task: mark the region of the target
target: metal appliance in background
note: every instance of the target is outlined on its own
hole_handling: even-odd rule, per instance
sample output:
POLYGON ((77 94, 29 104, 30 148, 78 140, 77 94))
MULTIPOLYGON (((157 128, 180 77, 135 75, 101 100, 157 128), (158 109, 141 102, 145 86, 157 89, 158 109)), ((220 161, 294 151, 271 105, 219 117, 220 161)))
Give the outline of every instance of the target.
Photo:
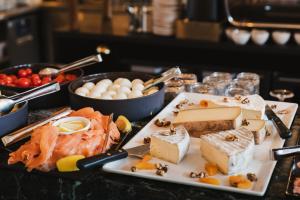
POLYGON ((38 27, 37 29, 38 20, 36 16, 32 15, 28 15, 20 18, 12 19, 7 22, 7 36, 8 56, 9 56, 11 65, 16 65, 24 63, 38 63, 40 55, 39 54, 39 48, 38 27))
POLYGON ((224 4, 227 20, 230 24, 237 27, 252 28, 291 29, 300 29, 300 0, 246 0, 224 0, 224 4))

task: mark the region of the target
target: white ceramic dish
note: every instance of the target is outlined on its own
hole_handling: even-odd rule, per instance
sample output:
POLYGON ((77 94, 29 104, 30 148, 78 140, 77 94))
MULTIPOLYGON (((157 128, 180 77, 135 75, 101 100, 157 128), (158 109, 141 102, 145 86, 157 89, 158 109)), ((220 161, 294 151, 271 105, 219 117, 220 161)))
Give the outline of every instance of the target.
MULTIPOLYGON (((279 148, 284 145, 284 141, 280 138, 273 125, 271 125, 272 133, 261 145, 256 145, 254 160, 241 174, 245 174, 249 172, 255 173, 258 177, 258 181, 254 183, 252 188, 247 190, 230 187, 228 181, 228 176, 220 174, 215 176, 223 183, 219 186, 211 185, 198 182, 197 179, 193 179, 189 177, 189 172, 197 172, 204 171, 204 166, 207 161, 201 157, 200 148, 200 143, 198 138, 192 138, 190 148, 186 156, 181 163, 177 165, 154 158, 151 160, 155 163, 156 162, 165 163, 169 165, 168 173, 162 177, 156 175, 154 171, 149 171, 143 170, 135 172, 131 172, 130 168, 139 160, 131 157, 104 165, 103 169, 108 172, 140 177, 150 179, 188 185, 213 189, 259 196, 263 196, 267 188, 274 169, 277 162, 269 160, 269 150, 272 148, 279 148)), ((154 132, 161 130, 154 125, 154 121, 158 118, 162 119, 165 118, 170 120, 174 117, 173 112, 177 104, 184 99, 188 99, 190 102, 197 103, 202 99, 206 99, 223 98, 221 97, 191 93, 181 93, 164 109, 124 146, 125 149, 143 144, 143 139, 150 136, 154 132)), ((270 105, 278 105, 276 110, 287 109, 290 113, 280 116, 284 123, 290 128, 298 106, 299 105, 291 103, 266 101, 270 105)))
POLYGON ((289 40, 291 36, 291 33, 286 31, 275 31, 272 33, 272 37, 274 41, 274 42, 280 45, 285 45, 289 40))
POLYGON ((267 41, 268 40, 270 35, 268 31, 264 30, 254 29, 251 31, 251 38, 254 43, 258 45, 264 45, 267 41))
POLYGON ((85 124, 84 128, 83 128, 79 130, 72 131, 66 132, 60 132, 60 134, 64 134, 66 135, 75 133, 89 130, 91 124, 89 119, 82 117, 66 117, 61 119, 60 119, 54 122, 53 125, 54 126, 58 126, 62 123, 74 121, 80 121, 84 123, 85 124))

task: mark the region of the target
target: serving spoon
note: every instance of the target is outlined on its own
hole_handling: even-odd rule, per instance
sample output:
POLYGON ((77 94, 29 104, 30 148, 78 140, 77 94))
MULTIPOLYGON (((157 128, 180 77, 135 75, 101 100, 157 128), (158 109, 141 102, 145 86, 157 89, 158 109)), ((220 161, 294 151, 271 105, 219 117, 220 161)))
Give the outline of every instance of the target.
POLYGON ((97 63, 102 62, 102 58, 100 54, 96 54, 98 55, 93 55, 79 60, 68 64, 64 65, 58 69, 53 68, 49 67, 40 70, 38 74, 41 76, 56 76, 60 73, 73 70, 87 66, 97 63))
POLYGON ((21 98, 16 99, 4 98, 0 99, 0 113, 1 115, 7 113, 11 111, 11 110, 16 104, 42 96, 56 92, 60 90, 60 86, 59 83, 53 82, 52 82, 45 85, 32 89, 30 93, 20 97, 21 98))

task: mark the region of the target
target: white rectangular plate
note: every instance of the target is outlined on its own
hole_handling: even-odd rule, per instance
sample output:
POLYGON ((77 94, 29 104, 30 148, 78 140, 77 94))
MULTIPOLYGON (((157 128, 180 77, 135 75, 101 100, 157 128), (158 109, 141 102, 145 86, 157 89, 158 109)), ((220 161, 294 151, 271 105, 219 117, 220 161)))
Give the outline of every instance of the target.
MULTIPOLYGON (((280 138, 276 130, 272 124, 272 134, 260 145, 256 145, 254 157, 253 161, 249 164, 248 168, 241 172, 240 174, 255 173, 259 180, 253 184, 252 188, 247 190, 231 187, 228 182, 228 176, 218 173, 215 177, 221 181, 221 185, 218 186, 201 183, 196 179, 189 178, 189 172, 196 172, 205 171, 204 166, 206 162, 201 155, 199 138, 192 138, 189 150, 182 162, 177 165, 154 158, 150 162, 168 164, 168 173, 163 177, 155 175, 155 170, 138 170, 135 172, 131 172, 131 167, 140 160, 138 159, 130 157, 117 161, 109 163, 103 166, 104 171, 132 176, 140 177, 162 181, 201 187, 234 192, 248 194, 250 195, 263 196, 266 190, 276 164, 276 162, 269 160, 269 150, 273 148, 281 148, 284 144, 284 140, 280 138)), ((175 110, 175 106, 182 100, 187 99, 191 102, 198 104, 202 100, 207 100, 221 97, 191 93, 181 93, 155 117, 138 133, 124 146, 125 149, 143 144, 143 139, 150 136, 153 133, 162 130, 154 125, 154 120, 166 118, 171 121, 174 117, 173 111, 175 110)), ((289 113, 279 116, 288 127, 290 127, 298 107, 299 105, 292 103, 265 101, 270 105, 278 105, 274 112, 281 110, 286 109, 289 113)))

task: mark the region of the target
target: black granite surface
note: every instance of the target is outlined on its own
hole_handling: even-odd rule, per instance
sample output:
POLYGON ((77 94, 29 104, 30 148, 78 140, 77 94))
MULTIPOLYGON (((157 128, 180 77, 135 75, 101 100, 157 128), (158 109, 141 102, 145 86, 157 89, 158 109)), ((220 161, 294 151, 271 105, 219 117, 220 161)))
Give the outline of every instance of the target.
MULTIPOLYGON (((19 199, 23 200, 32 199, 44 199, 42 200, 53 199, 107 199, 111 200, 120 199, 134 199, 149 200, 147 199, 169 200, 177 199, 194 200, 204 199, 202 200, 219 199, 237 200, 248 199, 292 199, 285 195, 289 172, 292 163, 292 159, 287 159, 278 162, 266 193, 264 197, 258 197, 201 188, 156 181, 121 175, 106 173, 98 169, 82 172, 63 173, 54 172, 48 173, 34 172, 28 173, 21 165, 10 168, 6 168, 4 164, 5 162, 3 155, 8 154, 2 149, 0 155, 0 199, 19 199)), ((300 128, 300 117, 297 116, 292 128, 293 133, 293 137, 287 141, 285 145, 288 146, 296 144, 300 128)), ((48 114, 48 112, 39 112, 31 113, 31 120, 35 120, 48 114)))

